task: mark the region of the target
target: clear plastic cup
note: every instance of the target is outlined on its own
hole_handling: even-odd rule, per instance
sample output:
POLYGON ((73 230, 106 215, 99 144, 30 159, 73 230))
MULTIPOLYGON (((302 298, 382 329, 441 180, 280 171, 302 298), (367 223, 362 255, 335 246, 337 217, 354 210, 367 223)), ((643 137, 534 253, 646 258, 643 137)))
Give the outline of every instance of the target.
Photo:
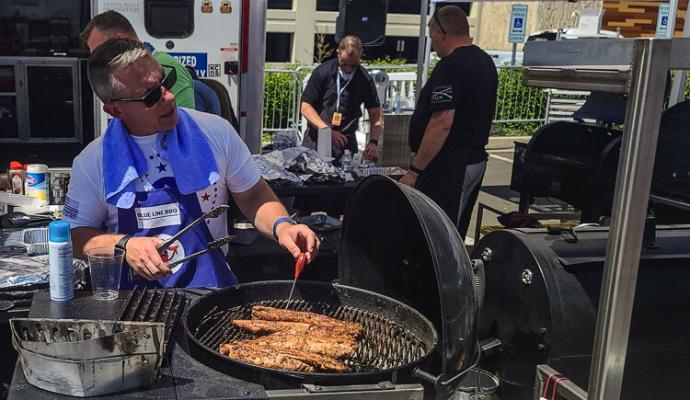
POLYGON ((114 300, 118 298, 120 285, 122 264, 124 256, 124 250, 113 247, 99 247, 88 250, 86 253, 90 270, 94 298, 98 300, 114 300))

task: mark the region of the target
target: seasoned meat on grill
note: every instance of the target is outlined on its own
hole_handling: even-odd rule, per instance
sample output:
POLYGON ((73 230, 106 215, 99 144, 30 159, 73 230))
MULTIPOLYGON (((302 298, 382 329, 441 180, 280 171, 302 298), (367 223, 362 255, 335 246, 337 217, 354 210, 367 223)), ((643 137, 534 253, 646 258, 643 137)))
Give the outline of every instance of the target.
POLYGON ((269 346, 264 346, 254 343, 250 340, 239 340, 230 343, 230 345, 235 345, 241 348, 252 349, 263 351, 267 351, 273 354, 281 354, 286 355, 308 364, 321 371, 332 372, 347 372, 348 370, 347 366, 341 361, 334 358, 319 354, 269 346))
POLYGON ((298 335, 286 333, 276 333, 245 341, 252 344, 282 349, 286 349, 316 353, 335 358, 342 358, 355 356, 358 346, 357 341, 348 336, 340 336, 334 335, 327 338, 303 335, 298 335))
POLYGON ((246 346, 234 343, 221 344, 219 349, 220 353, 235 359, 241 361, 251 364, 270 368, 301 372, 315 372, 315 368, 311 365, 294 357, 287 354, 275 352, 258 348, 254 346, 246 346))
POLYGON ((234 326, 257 335, 268 334, 254 339, 237 340, 220 345, 219 351, 223 354, 240 361, 269 368, 301 372, 325 371, 330 372, 347 372, 348 368, 340 359, 356 356, 359 344, 357 338, 363 333, 361 324, 343 321, 315 313, 291 311, 262 306, 253 306, 252 311, 253 320, 232 320, 234 326))
POLYGON ((303 312, 290 310, 286 310, 258 305, 252 306, 252 317, 255 319, 277 321, 300 322, 330 328, 343 328, 353 333, 353 336, 358 337, 362 331, 362 325, 358 323, 343 321, 320 314, 309 312, 303 312))
POLYGON ((237 327, 257 335, 276 333, 280 332, 305 335, 306 334, 318 337, 330 337, 334 335, 341 336, 349 336, 356 338, 356 332, 342 327, 324 327, 307 323, 297 322, 271 321, 258 320, 233 320, 232 324, 237 327))

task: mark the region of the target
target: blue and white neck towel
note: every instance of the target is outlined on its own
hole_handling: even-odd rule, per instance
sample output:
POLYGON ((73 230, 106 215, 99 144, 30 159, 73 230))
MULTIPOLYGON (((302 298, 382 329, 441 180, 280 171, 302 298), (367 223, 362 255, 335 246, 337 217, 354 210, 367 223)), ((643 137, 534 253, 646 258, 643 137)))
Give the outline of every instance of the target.
MULTIPOLYGON (((206 188, 218 181, 220 176, 213 154, 205 136, 198 125, 185 110, 177 108, 178 122, 175 127, 158 135, 158 149, 160 156, 170 162, 179 190, 182 194, 191 194, 206 188)), ((142 151, 133 139, 120 119, 115 118, 111 120, 105 134, 103 142, 103 155, 104 195, 107 203, 120 208, 131 208, 136 197, 134 181, 147 172, 147 163, 142 151)))

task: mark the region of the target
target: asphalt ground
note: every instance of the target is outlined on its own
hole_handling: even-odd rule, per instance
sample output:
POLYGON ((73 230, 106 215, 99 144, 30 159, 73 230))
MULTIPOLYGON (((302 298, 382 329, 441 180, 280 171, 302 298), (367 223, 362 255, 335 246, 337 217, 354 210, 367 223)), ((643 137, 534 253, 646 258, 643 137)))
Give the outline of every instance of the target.
MULTIPOLYGON (((499 150, 488 150, 489 156, 487 167, 480 192, 472 213, 472 216, 467 234, 466 244, 473 245, 476 238, 475 231, 476 221, 478 217, 478 209, 480 203, 505 213, 513 211, 517 211, 520 193, 510 190, 510 185, 513 162, 513 149, 503 149, 499 150)), ((481 222, 482 226, 493 226, 500 225, 497 220, 498 215, 485 209, 481 222)))
MULTIPOLYGON (((478 216, 479 205, 482 204, 494 209, 502 214, 517 211, 521 194, 510 189, 511 176, 513 166, 514 148, 507 149, 487 150, 489 157, 485 174, 477 201, 474 207, 465 243, 470 246, 474 244, 477 239, 476 228, 476 223, 478 216)), ((539 218, 539 213, 562 214, 563 219, 568 220, 573 216, 574 210, 563 202, 553 198, 536 198, 530 209, 530 213, 539 218)), ((501 226, 497 219, 499 214, 484 208, 480 226, 501 226)), ((558 222, 561 218, 556 220, 549 217, 548 221, 558 222)), ((547 219, 538 218, 543 222, 547 219)))

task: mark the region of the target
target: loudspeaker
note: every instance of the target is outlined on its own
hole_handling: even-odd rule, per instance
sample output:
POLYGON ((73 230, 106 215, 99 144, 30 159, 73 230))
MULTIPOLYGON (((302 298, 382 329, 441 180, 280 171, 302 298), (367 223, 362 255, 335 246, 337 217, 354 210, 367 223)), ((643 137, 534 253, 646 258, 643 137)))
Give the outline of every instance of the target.
POLYGON ((336 42, 338 42, 344 37, 348 35, 357 35, 361 40, 364 46, 378 46, 383 45, 385 37, 386 17, 388 5, 388 0, 339 0, 339 13, 336 23, 336 42))

